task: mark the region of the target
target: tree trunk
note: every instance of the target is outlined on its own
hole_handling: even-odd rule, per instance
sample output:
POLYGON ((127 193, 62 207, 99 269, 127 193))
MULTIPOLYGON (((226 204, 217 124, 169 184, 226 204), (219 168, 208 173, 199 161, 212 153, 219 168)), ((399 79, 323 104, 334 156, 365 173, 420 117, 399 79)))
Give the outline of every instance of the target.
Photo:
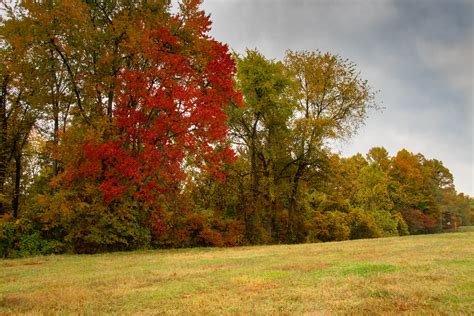
POLYGON ((292 243, 296 242, 296 223, 295 216, 297 204, 296 202, 296 198, 298 187, 298 181, 296 180, 293 184, 293 188, 292 188, 289 202, 288 215, 288 222, 287 241, 288 243, 292 243))
POLYGON ((258 199, 258 193, 257 195, 259 185, 258 172, 257 168, 256 155, 255 149, 251 147, 251 157, 250 186, 250 200, 248 204, 248 208, 246 212, 248 212, 248 216, 246 218, 246 232, 247 238, 250 243, 254 244, 258 242, 256 234, 256 228, 258 224, 258 199))
MULTIPOLYGON (((6 175, 6 171, 8 163, 7 160, 7 143, 6 145, 7 137, 7 132, 8 126, 6 109, 7 91, 8 77, 9 76, 5 77, 1 87, 0 94, 0 118, 1 122, 0 135, 0 195, 4 193, 4 186, 6 175)), ((5 207, 1 199, 0 200, 0 215, 4 213, 4 209, 5 207)))
POLYGON ((19 203, 21 187, 22 170, 21 165, 22 154, 20 153, 17 155, 15 155, 15 178, 14 193, 12 202, 13 214, 14 218, 18 218, 19 207, 19 203))
MULTIPOLYGON (((6 172, 4 165, 5 162, 3 157, 0 157, 0 195, 3 195, 4 193, 4 183, 6 172)), ((0 215, 1 215, 5 212, 4 208, 5 209, 4 203, 2 202, 2 198, 0 198, 0 215)))
POLYGON ((109 91, 108 95, 107 106, 107 116, 111 119, 113 115, 113 103, 114 93, 113 91, 109 91))
MULTIPOLYGON (((59 123, 59 106, 56 101, 53 103, 54 119, 54 128, 53 143, 55 147, 56 149, 58 145, 59 123)), ((58 161, 57 159, 53 159, 53 167, 52 165, 53 176, 57 176, 59 171, 58 170, 58 161)))
POLYGON ((296 231, 297 227, 297 223, 298 217, 296 216, 297 210, 297 197, 300 179, 302 174, 302 167, 303 166, 299 165, 296 173, 292 181, 292 187, 289 201, 288 214, 288 220, 287 243, 296 243, 297 241, 296 231))

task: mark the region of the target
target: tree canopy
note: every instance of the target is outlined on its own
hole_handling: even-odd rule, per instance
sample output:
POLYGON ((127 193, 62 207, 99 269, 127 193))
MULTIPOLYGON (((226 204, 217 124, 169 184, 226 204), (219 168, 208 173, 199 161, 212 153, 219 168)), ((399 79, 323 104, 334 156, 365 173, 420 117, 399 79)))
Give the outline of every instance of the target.
POLYGON ((379 109, 374 91, 352 62, 332 53, 288 50, 282 61, 269 59, 255 49, 232 55, 227 46, 209 36, 211 21, 200 7, 200 0, 184 0, 174 9, 169 1, 26 1, 1 2, 5 18, 0 23, 0 256, 11 256, 67 252, 87 253, 155 247, 228 246, 248 244, 293 243, 431 233, 474 223, 473 198, 456 192, 452 175, 442 162, 402 149, 393 157, 382 147, 372 148, 366 156, 340 157, 331 146, 335 140, 347 139, 355 134, 373 110, 379 109))

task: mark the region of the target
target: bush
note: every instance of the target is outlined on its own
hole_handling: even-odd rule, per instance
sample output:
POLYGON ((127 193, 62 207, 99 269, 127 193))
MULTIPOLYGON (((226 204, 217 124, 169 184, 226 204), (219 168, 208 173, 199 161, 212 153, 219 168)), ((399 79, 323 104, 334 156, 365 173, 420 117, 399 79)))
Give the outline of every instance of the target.
POLYGON ((397 219, 397 227, 398 235, 401 236, 409 235, 410 234, 409 231, 408 226, 400 212, 397 212, 392 215, 397 219))
POLYGON ((8 254, 11 249, 13 243, 14 237, 14 227, 12 223, 8 222, 0 222, 0 257, 3 258, 7 257, 8 254))
POLYGON ((416 234, 433 233, 437 231, 439 227, 438 226, 438 222, 430 215, 428 215, 417 209, 407 209, 403 211, 403 217, 405 221, 408 226, 408 230, 410 234, 416 234))
POLYGON ((206 230, 201 231, 198 236, 198 239, 197 244, 203 246, 217 247, 221 247, 224 246, 224 241, 221 233, 215 230, 206 229, 206 230))
POLYGON ((245 228, 241 221, 230 219, 222 219, 215 215, 214 212, 207 210, 200 210, 195 213, 188 210, 179 210, 175 212, 162 212, 153 220, 160 223, 160 229, 152 228, 154 235, 154 246, 160 248, 164 247, 168 248, 191 247, 219 247, 243 245, 245 240, 244 235, 245 228))
POLYGON ((52 195, 37 195, 36 203, 32 203, 28 211, 23 214, 37 225, 37 230, 41 229, 42 236, 48 240, 55 240, 63 242, 63 250, 76 253, 91 253, 111 251, 122 251, 149 248, 151 237, 148 227, 144 224, 147 210, 141 211, 135 202, 125 199, 119 203, 105 204, 96 187, 89 185, 84 189, 80 200, 73 191, 63 190, 52 195))
POLYGON ((245 241, 244 235, 245 233, 245 228, 242 222, 237 220, 227 219, 214 219, 211 223, 211 229, 217 231, 221 234, 222 238, 222 246, 226 246, 230 247, 243 245, 245 241))
POLYGON ((45 239, 41 236, 40 232, 36 231, 34 233, 19 236, 19 240, 16 249, 11 252, 10 257, 26 257, 31 256, 46 255, 54 253, 59 253, 63 251, 63 246, 61 242, 55 241, 49 241, 45 239))
POLYGON ((371 212, 375 220, 376 225, 380 228, 382 236, 386 237, 393 236, 398 236, 399 234, 398 228, 399 220, 396 216, 392 215, 389 211, 378 210, 376 211, 371 212))
POLYGON ((351 225, 350 239, 375 238, 380 237, 383 235, 382 231, 377 224, 375 219, 373 215, 368 212, 363 210, 359 208, 354 208, 349 213, 351 225))
POLYGON ((84 208, 76 208, 75 216, 67 224, 67 234, 64 239, 75 253, 92 253, 110 251, 121 251, 148 248, 150 243, 151 235, 140 219, 140 216, 129 205, 121 205, 113 208, 98 204, 94 205, 84 205, 84 208))
POLYGON ((350 233, 351 232, 349 219, 347 214, 339 211, 331 211, 324 213, 316 213, 315 220, 313 227, 314 227, 310 236, 310 241, 338 241, 345 240, 349 239, 350 233))
POLYGON ((0 221, 0 257, 6 258, 7 257, 12 258, 32 256, 63 252, 63 244, 54 240, 47 240, 42 236, 40 231, 34 229, 34 225, 30 220, 23 218, 15 220, 14 223, 10 221, 0 221))

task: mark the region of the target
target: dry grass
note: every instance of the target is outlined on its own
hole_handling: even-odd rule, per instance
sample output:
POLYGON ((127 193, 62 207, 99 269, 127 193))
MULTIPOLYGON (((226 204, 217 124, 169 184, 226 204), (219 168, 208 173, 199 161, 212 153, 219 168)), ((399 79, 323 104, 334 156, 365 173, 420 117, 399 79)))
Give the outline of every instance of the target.
POLYGON ((125 314, 305 314, 313 315, 340 314, 446 314, 474 314, 474 232, 459 233, 314 244, 247 247, 226 249, 211 248, 88 255, 64 255, 0 261, 0 314, 96 314, 100 313, 125 314))

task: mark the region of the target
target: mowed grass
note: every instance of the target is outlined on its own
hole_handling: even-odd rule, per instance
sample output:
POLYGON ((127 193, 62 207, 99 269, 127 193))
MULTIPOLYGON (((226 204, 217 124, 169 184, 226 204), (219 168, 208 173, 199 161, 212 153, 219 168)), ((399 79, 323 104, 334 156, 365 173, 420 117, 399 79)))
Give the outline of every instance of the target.
POLYGON ((72 314, 200 314, 418 314, 461 314, 472 315, 474 311, 474 231, 456 233, 312 244, 264 246, 232 248, 211 248, 146 251, 92 255, 64 255, 0 261, 0 314, 72 314))

